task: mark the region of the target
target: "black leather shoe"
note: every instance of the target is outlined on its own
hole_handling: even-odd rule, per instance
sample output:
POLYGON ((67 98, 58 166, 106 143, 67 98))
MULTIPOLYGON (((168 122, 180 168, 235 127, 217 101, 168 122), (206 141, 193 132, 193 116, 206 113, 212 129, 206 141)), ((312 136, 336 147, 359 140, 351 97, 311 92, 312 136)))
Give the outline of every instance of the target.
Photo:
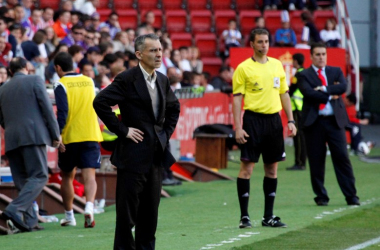
POLYGON ((316 201, 316 204, 319 206, 327 206, 328 205, 328 201, 324 200, 320 200, 316 201))
POLYGON ((360 203, 358 198, 352 198, 354 199, 347 200, 347 205, 353 205, 360 206, 360 203))
POLYGON ((30 227, 25 224, 17 215, 11 212, 7 211, 3 211, 2 216, 5 220, 11 220, 13 222, 14 226, 18 228, 20 231, 25 232, 29 232, 31 231, 30 227))
POLYGON ((303 166, 294 165, 294 166, 286 168, 286 170, 305 170, 306 168, 307 167, 303 166))
POLYGON ((32 230, 33 232, 38 231, 39 231, 46 229, 38 224, 32 228, 32 230))

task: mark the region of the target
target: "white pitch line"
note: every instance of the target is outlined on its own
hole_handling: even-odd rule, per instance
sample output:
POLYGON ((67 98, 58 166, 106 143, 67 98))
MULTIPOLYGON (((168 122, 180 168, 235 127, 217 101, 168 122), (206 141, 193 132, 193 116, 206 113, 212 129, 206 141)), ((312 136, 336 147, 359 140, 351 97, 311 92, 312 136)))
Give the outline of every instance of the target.
POLYGON ((380 237, 378 237, 360 244, 356 245, 346 249, 344 250, 356 250, 363 249, 369 246, 376 244, 380 242, 380 237))

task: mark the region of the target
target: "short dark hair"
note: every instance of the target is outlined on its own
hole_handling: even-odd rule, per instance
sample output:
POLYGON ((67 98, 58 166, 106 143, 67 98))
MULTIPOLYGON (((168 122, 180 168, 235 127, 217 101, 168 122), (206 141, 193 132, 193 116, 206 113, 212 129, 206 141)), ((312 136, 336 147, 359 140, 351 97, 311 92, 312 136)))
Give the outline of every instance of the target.
POLYGON ((293 60, 297 61, 298 64, 303 67, 304 62, 304 58, 305 59, 303 54, 299 53, 297 53, 292 56, 293 60))
POLYGON ((312 55, 315 48, 324 48, 326 49, 327 47, 325 43, 321 42, 315 42, 317 43, 312 43, 310 49, 310 54, 312 55))
POLYGON ((345 97, 349 100, 349 101, 355 105, 356 105, 357 99, 355 94, 354 93, 350 93, 350 94, 345 97))
POLYGON ((13 74, 21 70, 26 68, 27 66, 27 60, 21 57, 15 57, 10 61, 9 68, 9 69, 13 74))
POLYGON ((145 39, 158 40, 159 40, 159 37, 156 35, 152 33, 144 35, 142 35, 138 36, 135 40, 135 51, 140 51, 144 50, 145 46, 145 39))
POLYGON ((38 30, 34 35, 32 39, 33 43, 34 42, 38 45, 43 43, 45 37, 46 39, 47 35, 47 34, 45 30, 38 30))
POLYGON ((93 69, 93 65, 91 63, 87 62, 86 62, 80 65, 80 71, 82 72, 85 66, 91 66, 93 69))
POLYGON ((269 32, 267 30, 259 28, 255 29, 253 29, 250 34, 249 41, 254 42, 255 40, 256 35, 267 35, 269 40, 269 32))
POLYGON ((62 70, 62 71, 66 72, 74 70, 73 69, 73 61, 72 57, 69 53, 63 52, 61 52, 57 54, 54 59, 54 65, 56 66, 60 66, 62 70))
POLYGON ((73 56, 78 53, 82 51, 82 47, 78 45, 73 45, 69 47, 68 52, 71 56, 73 56))
POLYGON ((230 71, 231 70, 230 66, 221 66, 219 70, 219 74, 225 71, 230 71))
POLYGON ((103 61, 105 61, 109 64, 112 64, 117 61, 118 58, 115 54, 111 53, 112 54, 106 54, 104 57, 103 61))
POLYGON ((83 29, 85 29, 85 28, 82 24, 78 23, 74 25, 71 29, 71 31, 83 29))

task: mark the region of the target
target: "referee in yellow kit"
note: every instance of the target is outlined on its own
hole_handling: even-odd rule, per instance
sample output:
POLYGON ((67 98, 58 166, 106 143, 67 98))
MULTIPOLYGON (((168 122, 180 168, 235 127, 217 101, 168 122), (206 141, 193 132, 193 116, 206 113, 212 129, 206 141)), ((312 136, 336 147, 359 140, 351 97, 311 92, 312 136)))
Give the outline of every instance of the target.
POLYGON ((286 224, 282 223, 279 217, 273 215, 273 209, 277 186, 277 170, 278 162, 284 160, 285 156, 283 133, 283 129, 279 111, 284 108, 288 121, 289 136, 295 136, 297 131, 293 118, 290 99, 284 71, 282 64, 279 60, 266 56, 269 49, 269 33, 263 29, 254 29, 250 35, 250 45, 254 51, 254 55, 243 62, 237 67, 233 77, 233 112, 236 131, 236 140, 241 146, 241 166, 237 181, 237 188, 241 213, 240 228, 252 228, 248 212, 248 207, 250 191, 250 178, 255 164, 262 153, 263 158, 265 174, 263 185, 265 200, 264 216, 262 220, 262 226, 275 227, 286 227, 286 224), (241 121, 241 106, 244 97, 244 107, 243 125, 241 121))

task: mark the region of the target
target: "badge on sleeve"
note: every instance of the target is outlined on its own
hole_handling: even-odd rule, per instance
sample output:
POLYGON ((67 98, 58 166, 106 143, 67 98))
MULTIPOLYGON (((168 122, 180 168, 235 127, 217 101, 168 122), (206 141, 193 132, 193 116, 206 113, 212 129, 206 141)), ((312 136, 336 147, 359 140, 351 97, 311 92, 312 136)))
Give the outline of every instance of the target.
POLYGON ((280 86, 280 78, 278 77, 274 77, 274 83, 273 87, 275 88, 279 88, 280 86))

